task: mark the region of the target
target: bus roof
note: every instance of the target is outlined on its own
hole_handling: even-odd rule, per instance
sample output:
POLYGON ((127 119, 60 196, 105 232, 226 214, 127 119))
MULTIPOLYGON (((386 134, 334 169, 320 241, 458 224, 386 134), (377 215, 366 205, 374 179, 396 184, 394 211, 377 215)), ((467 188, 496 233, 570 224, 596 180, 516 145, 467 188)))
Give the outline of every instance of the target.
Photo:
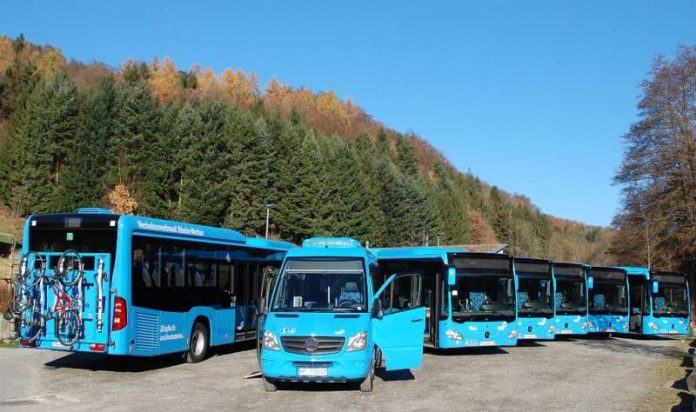
POLYGON ((560 261, 552 261, 553 266, 572 267, 580 267, 588 269, 591 266, 585 263, 574 262, 560 261))
POLYGON ((650 272, 647 268, 643 267, 625 266, 617 266, 616 268, 624 270, 628 275, 633 276, 641 276, 646 278, 646 279, 650 277, 650 272))
POLYGON ((421 247, 406 247, 378 248, 370 249, 377 257, 378 259, 387 260, 391 259, 395 260, 400 259, 440 259, 446 262, 448 253, 463 253, 467 250, 457 247, 435 247, 423 246, 421 247))
POLYGON ((260 238, 247 238, 247 245, 251 247, 274 250, 285 251, 296 247, 295 245, 289 242, 284 241, 280 240, 275 240, 260 238))
POLYGON ((364 258, 375 259, 374 254, 369 250, 361 246, 359 242, 353 239, 344 237, 315 237, 304 240, 302 247, 289 249, 286 258, 320 258, 324 257, 341 258, 364 258))

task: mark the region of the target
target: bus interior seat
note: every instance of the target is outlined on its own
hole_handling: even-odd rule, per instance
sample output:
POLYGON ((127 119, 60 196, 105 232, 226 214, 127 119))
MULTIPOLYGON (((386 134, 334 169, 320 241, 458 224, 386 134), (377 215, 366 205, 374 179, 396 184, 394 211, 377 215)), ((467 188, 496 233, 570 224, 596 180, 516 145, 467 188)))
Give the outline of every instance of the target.
POLYGON ((594 295, 593 302, 595 308, 600 310, 604 309, 605 305, 605 296, 600 294, 594 295))
POLYGON ((663 297, 656 297, 655 296, 654 301, 655 310, 660 311, 666 310, 665 309, 666 305, 665 302, 665 298, 663 297))
POLYGON ((528 301, 528 297, 529 297, 527 292, 517 292, 517 303, 518 309, 522 308, 527 301, 528 301))
POLYGON ((362 300, 360 291, 356 282, 347 282, 342 289, 341 293, 339 297, 339 302, 348 301, 353 301, 359 304, 362 300))
POLYGON ((563 294, 559 292, 556 292, 555 295, 555 308, 557 309, 561 308, 561 306, 563 303, 563 294))
POLYGON ((469 299, 471 303, 471 310, 476 311, 480 311, 485 301, 485 293, 483 292, 469 292, 469 299))

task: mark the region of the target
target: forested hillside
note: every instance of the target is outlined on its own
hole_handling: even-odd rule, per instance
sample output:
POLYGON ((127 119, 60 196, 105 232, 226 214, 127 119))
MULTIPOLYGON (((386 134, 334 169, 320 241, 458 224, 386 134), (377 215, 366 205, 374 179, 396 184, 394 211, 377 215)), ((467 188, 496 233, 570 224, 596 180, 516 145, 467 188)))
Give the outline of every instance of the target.
POLYGON ((506 193, 454 168, 440 153, 417 136, 395 132, 372 118, 351 101, 339 99, 334 93, 295 88, 272 79, 262 91, 255 75, 227 68, 220 75, 198 66, 183 72, 170 60, 143 62, 127 61, 117 70, 101 64, 67 61, 58 49, 0 37, 0 202, 21 214, 73 210, 81 206, 105 204, 116 210, 234 228, 249 234, 263 234, 266 203, 276 204, 270 215, 272 236, 298 242, 311 235, 344 235, 379 245, 440 244, 507 243, 513 253, 602 263, 610 235, 610 230, 554 218, 541 213, 527 198, 506 193))

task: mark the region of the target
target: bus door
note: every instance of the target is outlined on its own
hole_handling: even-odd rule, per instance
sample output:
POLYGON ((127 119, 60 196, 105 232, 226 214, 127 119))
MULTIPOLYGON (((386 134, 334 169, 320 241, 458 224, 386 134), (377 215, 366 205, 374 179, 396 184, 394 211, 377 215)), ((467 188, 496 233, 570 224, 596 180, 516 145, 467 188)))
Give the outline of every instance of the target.
POLYGON ((386 370, 408 369, 420 367, 422 362, 424 333, 425 309, 421 303, 422 276, 418 274, 408 274, 406 275, 393 275, 380 289, 376 294, 372 312, 373 322, 372 328, 374 335, 374 341, 381 350, 386 360, 386 370))
POLYGON ((42 286, 43 291, 44 327, 41 336, 42 347, 47 346, 57 349, 76 349, 80 346, 93 351, 106 351, 111 323, 111 267, 112 261, 110 253, 51 252, 44 255, 46 260, 45 279, 42 286))
POLYGON ((643 308, 645 307, 646 291, 645 287, 646 281, 644 277, 640 276, 629 276, 630 304, 629 332, 642 333, 643 315, 644 317, 643 308))

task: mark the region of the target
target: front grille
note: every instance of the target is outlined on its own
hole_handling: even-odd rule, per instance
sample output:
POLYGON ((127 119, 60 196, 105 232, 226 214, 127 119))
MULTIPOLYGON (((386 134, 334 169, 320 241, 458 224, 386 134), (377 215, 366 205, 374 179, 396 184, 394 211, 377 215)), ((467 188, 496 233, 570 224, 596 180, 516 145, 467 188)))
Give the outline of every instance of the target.
POLYGON ((310 355, 319 355, 339 353, 345 341, 345 337, 331 337, 309 336, 285 336, 281 337, 282 346, 287 352, 292 353, 310 355), (308 343, 309 338, 316 340, 316 344, 312 341, 308 343), (316 347, 316 350, 309 350, 308 347, 312 348, 316 347))

